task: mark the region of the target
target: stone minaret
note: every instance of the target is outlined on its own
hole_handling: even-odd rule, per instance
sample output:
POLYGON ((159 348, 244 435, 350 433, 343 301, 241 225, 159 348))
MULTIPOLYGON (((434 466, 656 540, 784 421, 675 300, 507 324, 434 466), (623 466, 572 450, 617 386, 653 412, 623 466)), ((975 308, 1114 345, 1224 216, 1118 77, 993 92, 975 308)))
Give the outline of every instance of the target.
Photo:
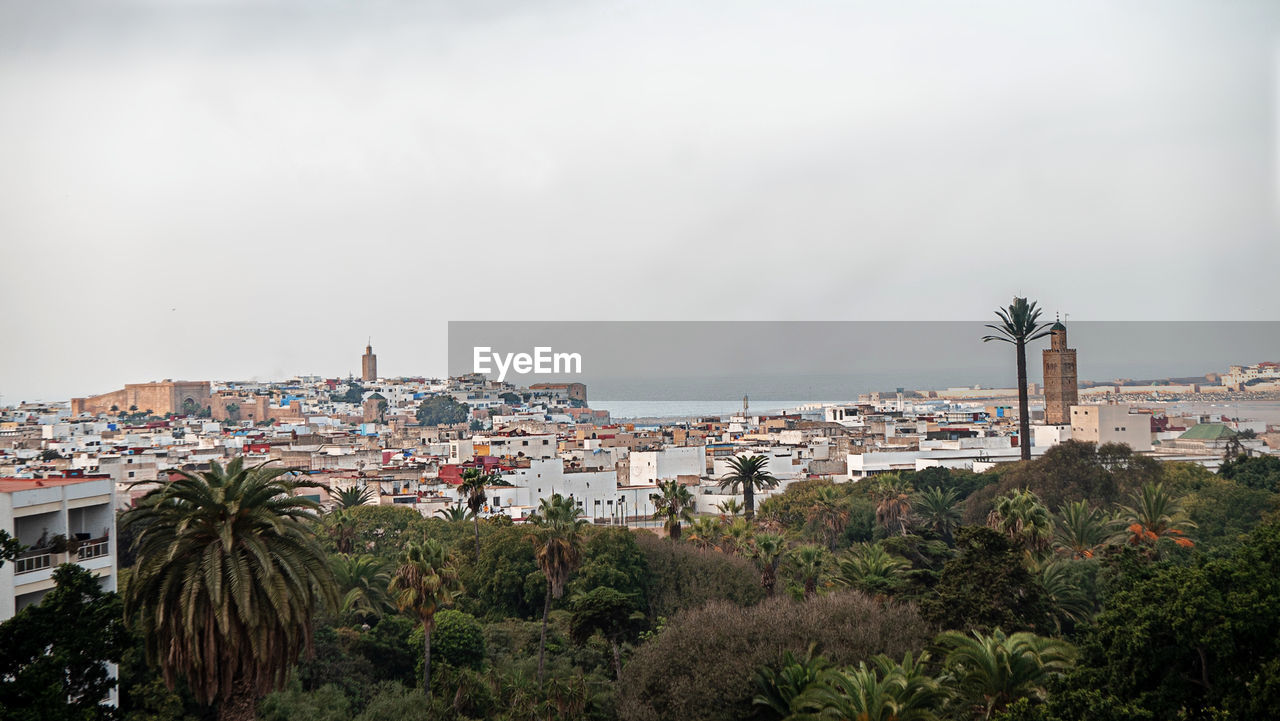
POLYGON ((1051 347, 1043 351, 1044 390, 1045 400, 1045 422, 1049 425, 1070 425, 1070 406, 1078 404, 1078 387, 1076 350, 1067 347, 1066 327, 1059 320, 1051 328, 1051 347))
POLYGON ((370 340, 365 353, 362 357, 362 381, 376 381, 378 377, 377 372, 377 358, 372 349, 370 340))

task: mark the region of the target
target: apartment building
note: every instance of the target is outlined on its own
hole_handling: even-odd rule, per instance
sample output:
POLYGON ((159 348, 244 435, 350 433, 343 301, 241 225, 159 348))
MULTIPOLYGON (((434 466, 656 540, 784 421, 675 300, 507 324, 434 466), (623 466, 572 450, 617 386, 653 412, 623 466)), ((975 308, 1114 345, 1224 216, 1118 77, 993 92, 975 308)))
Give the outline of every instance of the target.
POLYGON ((0 567, 0 620, 9 619, 20 609, 39 602, 54 585, 52 578, 54 568, 64 562, 78 563, 98 577, 103 589, 116 591, 117 577, 115 543, 114 482, 107 478, 91 479, 73 478, 23 479, 3 478, 0 482, 0 525, 27 548, 15 560, 0 567))
POLYGON ((1127 445, 1134 451, 1152 451, 1151 414, 1132 414, 1128 405, 1072 405, 1070 419, 1072 439, 1079 441, 1090 442, 1097 444, 1118 443, 1127 445))

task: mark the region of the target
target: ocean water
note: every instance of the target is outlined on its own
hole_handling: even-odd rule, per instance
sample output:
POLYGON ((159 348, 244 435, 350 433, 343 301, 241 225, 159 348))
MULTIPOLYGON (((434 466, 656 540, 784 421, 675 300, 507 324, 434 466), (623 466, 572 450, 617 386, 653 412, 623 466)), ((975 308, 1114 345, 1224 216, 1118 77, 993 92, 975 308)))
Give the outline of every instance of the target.
MULTIPOLYGON (((590 401, 590 408, 609 411, 613 419, 655 418, 693 418, 711 416, 720 416, 725 417, 742 411, 742 401, 641 401, 623 400, 621 401, 590 401)), ((762 401, 750 404, 749 409, 751 413, 772 413, 795 409, 807 404, 830 402, 834 401, 794 401, 762 401)))
POLYGON ((1163 408, 1170 413, 1211 414, 1219 414, 1237 419, 1263 421, 1273 425, 1280 425, 1280 401, 1248 401, 1213 403, 1189 401, 1185 402, 1179 401, 1164 404, 1148 402, 1133 405, 1154 408, 1163 408))
MULTIPOLYGON (((742 410, 741 401, 643 401, 624 400, 620 401, 590 401, 592 409, 608 410, 613 419, 657 418, 678 419, 717 416, 727 417, 742 410)), ((1214 403, 1187 401, 1164 403, 1144 401, 1132 403, 1134 407, 1163 409, 1169 413, 1220 414, 1245 420, 1258 420, 1280 426, 1280 401, 1244 401, 1225 403, 1214 403)), ((793 410, 809 404, 846 403, 852 400, 825 401, 805 400, 775 401, 762 400, 750 404, 751 413, 772 413, 793 410)))

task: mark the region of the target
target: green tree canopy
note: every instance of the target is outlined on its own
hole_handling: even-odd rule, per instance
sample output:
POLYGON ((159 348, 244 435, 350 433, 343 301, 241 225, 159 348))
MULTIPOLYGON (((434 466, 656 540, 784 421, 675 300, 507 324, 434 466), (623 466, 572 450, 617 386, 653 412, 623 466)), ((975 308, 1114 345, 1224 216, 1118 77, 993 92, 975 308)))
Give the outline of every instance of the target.
POLYGON ((1057 718, 1121 719, 1126 718, 1208 718, 1214 712, 1226 712, 1230 718, 1271 718, 1280 701, 1280 579, 1280 523, 1261 526, 1229 557, 1211 560, 1203 558, 1191 565, 1163 563, 1123 574, 1117 591, 1109 596, 1081 645, 1081 664, 1050 704, 1057 718))
POLYGON ((920 619, 913 606, 892 601, 881 603, 858 592, 835 592, 801 602, 780 595, 746 609, 720 600, 675 616, 656 638, 638 647, 623 671, 618 710, 622 721, 655 721, 659 719, 681 719, 685 721, 734 721, 751 717, 757 688, 757 671, 763 667, 779 668, 786 652, 805 654, 816 641, 818 651, 836 665, 852 664, 882 653, 897 657, 924 646, 932 635, 929 625, 920 619))
POLYGON ((64 563, 52 573, 55 586, 38 605, 28 606, 0 625, 0 719, 31 721, 71 719, 84 720, 112 718, 114 709, 105 704, 116 683, 109 673, 107 664, 120 662, 131 641, 124 628, 121 601, 115 593, 103 591, 97 578, 80 566, 64 563))
POLYGON ((471 413, 468 405, 458 402, 450 395, 434 395, 425 398, 421 401, 415 415, 419 423, 426 426, 449 425, 465 422, 471 413))
POLYGON ((922 602, 922 615, 944 628, 989 632, 998 627, 1019 630, 1047 629, 1050 625, 1050 608, 1037 581, 1024 565, 1023 550, 997 531, 983 527, 962 527, 957 533, 957 548, 959 555, 944 566, 936 588, 936 594, 922 602))

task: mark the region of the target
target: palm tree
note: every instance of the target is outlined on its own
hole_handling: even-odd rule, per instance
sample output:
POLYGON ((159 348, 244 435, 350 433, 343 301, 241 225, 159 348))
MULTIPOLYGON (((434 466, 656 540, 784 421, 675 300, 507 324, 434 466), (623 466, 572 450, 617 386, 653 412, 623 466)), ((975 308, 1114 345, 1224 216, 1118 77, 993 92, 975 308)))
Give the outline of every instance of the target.
POLYGON ((817 489, 813 502, 807 512, 807 520, 819 529, 829 548, 834 549, 849 520, 851 510, 848 498, 833 486, 825 486, 817 489))
POLYGON ((997 627, 990 636, 975 632, 970 636, 958 631, 945 631, 937 637, 936 644, 949 650, 945 659, 946 677, 960 693, 964 702, 983 719, 989 719, 1018 697, 1029 696, 1042 699, 1046 696, 1046 683, 1069 668, 1074 656, 1074 649, 1066 643, 1027 632, 1015 633, 1007 636, 997 627))
POLYGON ((493 475, 482 474, 479 469, 471 468, 464 470, 461 484, 458 489, 459 496, 470 510, 474 526, 476 559, 480 556, 479 514, 483 509, 487 499, 486 488, 494 479, 493 475))
POLYGON ((732 553, 741 553, 749 551, 755 532, 755 527, 747 519, 740 517, 735 519, 730 523, 721 527, 722 549, 732 553))
POLYGON ((658 493, 650 494, 650 499, 654 505, 655 511, 653 518, 664 518, 664 527, 670 539, 679 541, 681 534, 681 521, 693 521, 692 508, 695 501, 688 487, 675 480, 658 482, 658 493))
POLYGON ((729 498, 715 506, 723 520, 727 520, 733 518, 742 513, 743 508, 741 503, 735 498, 729 498))
POLYGON ((1055 518, 1053 547, 1056 551, 1073 559, 1091 559, 1099 549, 1103 547, 1114 534, 1114 520, 1109 517, 1100 509, 1090 508, 1087 500, 1065 503, 1055 518))
POLYGON ((754 494, 757 489, 762 490, 776 487, 779 481, 767 471, 768 458, 764 455, 744 456, 734 457, 728 461, 731 470, 720 478, 720 489, 728 489, 736 493, 740 487, 743 494, 744 517, 749 520, 753 518, 755 510, 754 494))
POLYGON ((1146 483, 1132 496, 1133 506, 1121 506, 1120 518, 1127 526, 1123 534, 1129 544, 1154 546, 1163 538, 1168 538, 1181 547, 1190 547, 1195 544, 1186 534, 1197 527, 1185 515, 1178 499, 1173 498, 1161 483, 1146 483))
POLYGON ((751 546, 751 558, 756 563, 761 575, 761 584, 769 596, 774 595, 778 569, 787 546, 785 540, 781 535, 772 533, 763 533, 756 536, 751 546))
POLYGON ((536 549, 536 560, 547 581, 539 651, 538 680, 541 685, 544 678, 544 664, 547 626, 550 606, 553 599, 562 597, 569 575, 579 566, 582 544, 582 530, 587 522, 580 517, 581 511, 571 499, 567 499, 557 493, 550 498, 541 498, 538 509, 528 520, 537 526, 539 530, 532 536, 536 549))
POLYGON ((985 327, 995 330, 998 334, 982 336, 983 342, 998 341, 1013 344, 1016 350, 1019 402, 1019 443, 1021 459, 1025 461, 1031 459, 1030 442, 1028 386, 1026 352, 1027 343, 1050 335, 1050 325, 1038 322, 1041 312, 1035 302, 1028 302, 1026 298, 1016 297, 1006 309, 997 309, 996 314, 1000 320, 1000 324, 989 324, 985 327))
POLYGON ((1068 562, 1057 560, 1039 566, 1038 581, 1047 599, 1053 607, 1053 620, 1060 634, 1065 623, 1076 624, 1090 617, 1094 609, 1084 589, 1072 579, 1068 572, 1068 562))
POLYGON ((939 535, 951 546, 954 529, 960 524, 961 518, 959 495, 955 489, 944 489, 940 487, 932 487, 916 495, 913 510, 922 524, 939 535))
POLYGON ((474 514, 464 505, 460 501, 451 506, 438 510, 437 513, 440 517, 449 522, 464 522, 473 518, 474 514))
POLYGON ((811 544, 806 544, 797 547, 790 552, 789 559, 791 568, 798 581, 803 585, 805 598, 812 598, 816 593, 816 587, 828 560, 828 552, 824 547, 811 544))
POLYGON ((352 553, 354 541, 356 534, 356 528, 354 520, 346 509, 340 508, 327 515, 328 534, 333 537, 337 552, 342 553, 352 553))
POLYGON ((373 488, 368 486, 363 486, 359 487, 353 486, 348 488, 339 490, 333 499, 339 509, 348 509, 363 505, 367 503, 374 498, 375 492, 373 488))
POLYGON ((425 694, 430 695, 430 666, 431 634, 435 626, 435 615, 439 610, 452 604, 461 593, 462 589, 457 570, 443 545, 435 539, 427 538, 420 542, 408 542, 389 584, 389 590, 397 607, 403 612, 411 613, 421 623, 424 633, 424 649, 423 688, 425 694))
POLYGON ((863 543, 852 547, 837 560, 837 568, 833 579, 836 584, 857 589, 870 594, 882 594, 889 593, 897 589, 905 579, 905 573, 912 566, 907 560, 889 553, 880 542, 872 544, 863 543))
POLYGON ((1034 556, 1050 546, 1054 533, 1053 520, 1048 510, 1035 493, 1027 489, 1017 489, 998 499, 988 517, 987 525, 1007 536, 1012 542, 1023 547, 1029 556, 1034 556))
POLYGON ((863 660, 856 668, 828 670, 793 702, 794 707, 815 713, 800 717, 828 719, 835 721, 933 721, 947 696, 945 688, 925 671, 930 656, 923 652, 917 660, 909 651, 899 665, 882 654, 872 659, 872 667, 863 660))
POLYGON ((695 518, 690 524, 687 540, 698 548, 707 549, 718 549, 722 533, 722 522, 719 518, 707 516, 695 518))
POLYGON ((303 484, 282 477, 286 470, 244 465, 241 457, 222 467, 216 461, 201 475, 180 471, 180 478, 154 491, 121 517, 121 527, 134 534, 138 561, 125 593, 125 616, 141 626, 149 658, 160 666, 166 685, 172 689, 180 676, 200 703, 218 704, 218 716, 225 721, 253 719, 257 699, 282 686, 302 650, 310 646, 313 615, 321 605, 338 606, 332 574, 313 528, 319 504, 293 492, 303 484))
POLYGON ((909 520, 912 509, 912 490, 910 483, 894 472, 878 476, 873 491, 877 500, 876 511, 877 521, 892 533, 895 526, 902 535, 906 535, 909 520))
POLYGON ((780 720, 798 716, 800 711, 798 701, 806 690, 819 684, 831 666, 824 656, 814 654, 818 644, 810 644, 804 658, 798 658, 790 651, 784 652, 781 668, 777 670, 767 667, 758 670, 755 679, 758 692, 752 700, 753 706, 760 706, 770 709, 780 720))
POLYGON ((380 618, 390 604, 388 588, 391 579, 387 562, 376 556, 339 554, 330 558, 330 564, 341 600, 339 610, 341 614, 363 620, 369 617, 380 618))

